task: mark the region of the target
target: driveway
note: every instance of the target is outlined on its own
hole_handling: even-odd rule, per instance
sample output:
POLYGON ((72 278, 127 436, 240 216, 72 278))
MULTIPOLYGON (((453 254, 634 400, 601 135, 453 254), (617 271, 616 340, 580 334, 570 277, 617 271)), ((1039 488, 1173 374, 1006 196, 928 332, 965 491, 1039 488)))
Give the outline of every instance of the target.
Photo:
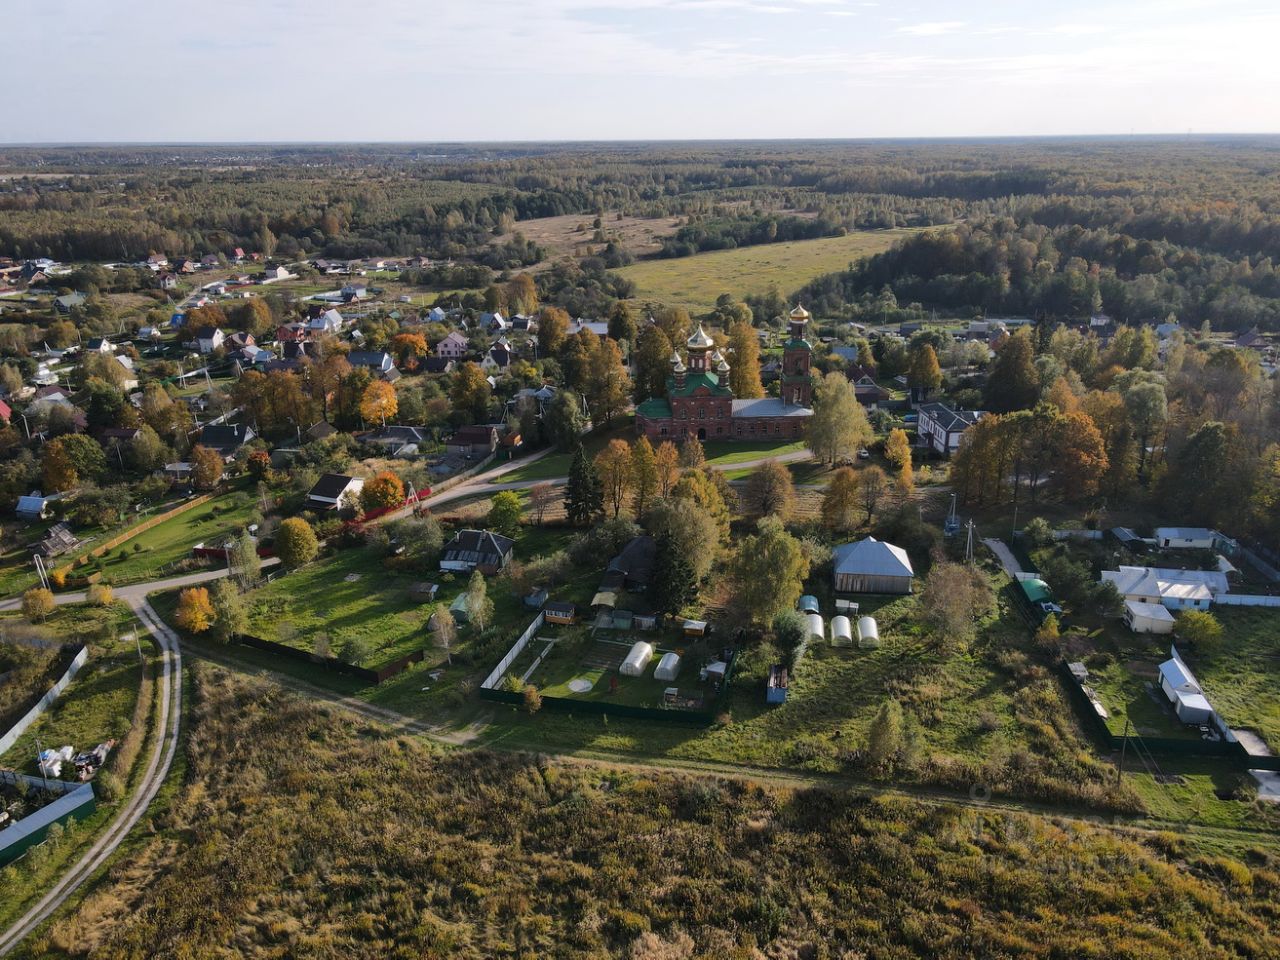
POLYGON ((1009 548, 1002 540, 994 538, 988 538, 981 540, 994 554, 1000 562, 1005 571, 1016 580, 1019 574, 1023 573, 1019 562, 1009 548))

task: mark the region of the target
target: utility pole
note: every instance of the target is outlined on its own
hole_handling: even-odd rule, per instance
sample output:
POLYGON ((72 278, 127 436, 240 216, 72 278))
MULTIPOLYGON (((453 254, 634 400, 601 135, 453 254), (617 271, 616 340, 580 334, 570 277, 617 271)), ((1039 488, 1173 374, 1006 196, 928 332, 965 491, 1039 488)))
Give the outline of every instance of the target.
POLYGON ((1121 782, 1123 774, 1125 759, 1127 748, 1127 743, 1129 738, 1130 722, 1126 716, 1126 722, 1124 734, 1122 741, 1122 749, 1118 768, 1117 785, 1121 782))
POLYGON ((35 736, 35 741, 37 749, 37 766, 41 774, 46 792, 48 789, 48 780, 47 771, 41 756, 44 752, 39 738, 35 736))

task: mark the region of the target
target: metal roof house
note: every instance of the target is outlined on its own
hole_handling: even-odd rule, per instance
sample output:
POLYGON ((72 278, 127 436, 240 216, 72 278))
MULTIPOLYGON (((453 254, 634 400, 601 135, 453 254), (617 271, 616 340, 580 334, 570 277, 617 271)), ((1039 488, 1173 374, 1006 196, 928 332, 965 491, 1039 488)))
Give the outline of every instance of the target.
POLYGON ((311 489, 306 498, 306 506, 311 509, 328 510, 354 508, 364 485, 364 479, 331 473, 322 475, 311 489))
POLYGON ((1118 570, 1105 570, 1101 572, 1101 582, 1112 582, 1123 598, 1151 604, 1161 604, 1170 610, 1193 609, 1208 610, 1218 593, 1227 593, 1229 589, 1226 574, 1216 571, 1179 570, 1128 566, 1121 565, 1118 570))
POLYGON ((1175 549, 1214 549, 1220 536, 1216 530, 1198 527, 1160 527, 1155 530, 1155 538, 1160 548, 1175 549))
POLYGON ((440 563, 441 571, 470 572, 477 569, 487 575, 496 574, 506 566, 512 556, 514 540, 491 532, 470 529, 459 531, 445 547, 440 563))
POLYGON ((872 593, 911 594, 914 571, 909 557, 903 548, 869 537, 864 540, 839 546, 834 551, 834 589, 840 593, 872 593))

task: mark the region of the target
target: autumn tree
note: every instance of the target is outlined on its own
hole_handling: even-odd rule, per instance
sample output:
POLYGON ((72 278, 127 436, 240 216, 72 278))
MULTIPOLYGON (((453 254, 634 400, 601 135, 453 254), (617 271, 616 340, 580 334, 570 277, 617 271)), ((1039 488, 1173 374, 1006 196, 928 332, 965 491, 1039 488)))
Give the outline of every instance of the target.
POLYGON ((638 517, 643 515, 658 489, 658 482, 656 454, 648 438, 642 435, 631 448, 631 469, 633 498, 632 503, 633 513, 638 517))
POLYGON ((935 349, 929 342, 919 342, 910 349, 908 371, 908 384, 919 399, 926 399, 931 392, 936 390, 942 385, 942 372, 935 349))
POLYGON ((368 385, 361 398, 359 408, 361 418, 367 423, 379 423, 385 426, 388 419, 394 419, 398 409, 395 387, 383 380, 375 380, 368 385))
POLYGON ((514 491, 502 491, 493 498, 486 523, 489 529, 513 540, 519 536, 522 507, 518 494, 514 491))
POLYGON ((21 606, 24 617, 32 624, 43 622, 56 609, 56 601, 52 592, 46 588, 38 587, 32 587, 22 594, 21 606))
POLYGON ((775 516, 784 521, 790 516, 795 504, 795 491, 790 472, 785 465, 775 460, 766 460, 748 478, 742 497, 743 509, 749 514, 756 517, 775 516))
POLYGON ((438 603, 429 619, 434 645, 445 653, 447 663, 452 666, 451 649, 457 637, 457 627, 455 619, 448 606, 443 603, 438 603))
POLYGON ((760 398, 765 396, 761 378, 759 358, 759 337, 756 330, 749 322, 740 321, 730 325, 728 348, 731 353, 729 380, 729 385, 735 396, 740 399, 760 398))
POLYGON ((596 473, 599 479, 605 505, 617 517, 625 504, 633 483, 632 459, 631 450, 627 443, 620 439, 614 439, 596 456, 594 461, 596 473))
POLYGON ((381 509, 398 506, 405 501, 405 488, 402 479, 392 471, 386 470, 379 472, 365 482, 360 492, 359 499, 361 510, 366 513, 381 509))
POLYGON ((192 587, 181 591, 175 613, 175 621, 179 627, 193 634, 205 633, 213 626, 215 614, 208 589, 202 587, 192 587))
POLYGON ((430 352, 426 339, 421 333, 405 332, 393 336, 389 342, 388 349, 395 361, 398 368, 412 371, 417 369, 420 358, 427 356, 430 352))
POLYGON ((670 440, 664 440, 659 445, 654 455, 655 463, 655 476, 657 497, 664 499, 668 497, 679 478, 680 468, 679 452, 670 440))
POLYGON ((246 531, 234 539, 228 550, 228 564, 230 575, 241 591, 247 591, 257 582, 261 573, 261 559, 258 553, 256 540, 246 531))
POLYGON ((841 459, 852 459, 860 448, 870 442, 873 434, 864 409, 857 400, 853 386, 842 372, 832 371, 820 380, 814 392, 813 414, 807 419, 806 438, 809 448, 821 461, 834 465, 841 459))
POLYGON ((319 552, 319 544, 314 531, 307 521, 297 516, 285 520, 281 523, 275 538, 275 551, 281 562, 287 569, 295 569, 313 560, 319 552))
POLYGON ((570 317, 566 311, 558 307, 547 306, 542 308, 538 321, 538 343, 541 356, 553 356, 559 353, 565 341, 570 321, 570 317))
POLYGON ((867 758, 872 769, 880 773, 891 773, 898 761, 905 745, 905 718, 901 705, 897 699, 891 698, 882 703, 873 719, 868 731, 867 748, 867 758))
POLYGON ((546 512, 554 501, 555 497, 555 487, 548 481, 543 481, 533 485, 529 490, 528 498, 529 506, 536 524, 542 525, 546 512))
POLYGON ((706 463, 705 451, 701 442, 694 435, 690 434, 685 437, 681 444, 679 451, 679 462, 681 467, 688 469, 699 468, 706 463))
POLYGON ((62 492, 73 489, 87 482, 94 482, 102 477, 106 469, 105 455, 100 445, 91 438, 82 434, 66 434, 54 438, 44 445, 41 458, 41 469, 43 488, 46 493, 62 492))
POLYGON ((888 481, 883 471, 878 466, 872 465, 858 471, 858 499, 865 514, 864 523, 870 524, 876 510, 888 488, 888 481))
POLYGON ((859 494, 859 485, 857 475, 851 467, 840 467, 832 476, 824 496, 821 511, 823 526, 838 532, 846 532, 856 525, 862 505, 859 494))
POLYGON ((904 429, 898 428, 891 430, 886 441, 884 451, 886 460, 896 468, 900 470, 904 464, 910 464, 912 460, 912 452, 910 442, 904 429))
POLYGON ((482 573, 478 569, 473 571, 466 589, 466 609, 469 622, 478 630, 482 631, 487 628, 492 621, 494 607, 492 599, 488 595, 487 583, 482 573))
POLYGON ((1000 346, 986 384, 985 405, 987 410, 1000 413, 1028 408, 1034 405, 1039 395, 1039 380, 1034 364, 1034 347, 1029 329, 1021 328, 1000 346))
POLYGON ((976 630, 978 620, 990 610, 993 600, 992 590, 986 577, 977 567, 940 560, 932 565, 920 594, 919 605, 922 617, 929 626, 940 645, 968 643, 976 630))
POLYGON ((686 499, 693 503, 714 522, 717 530, 717 542, 722 543, 728 539, 731 522, 731 514, 725 494, 717 483, 714 474, 705 470, 692 470, 685 473, 673 487, 671 495, 673 499, 686 499))
POLYGON ((487 420, 492 391, 488 382, 480 366, 468 360, 455 370, 450 390, 450 398, 456 411, 465 416, 467 420, 473 423, 481 423, 487 420))
POLYGON ((539 304, 537 289, 532 277, 525 273, 520 273, 506 283, 506 301, 510 312, 526 315, 532 315, 537 311, 539 304))
POLYGON ((635 373, 634 398, 637 404, 652 397, 662 397, 666 395, 666 382, 671 370, 671 359, 674 349, 666 334, 657 326, 645 326, 639 334, 632 355, 632 362, 635 373))
POLYGON ((190 456, 192 467, 192 482, 197 489, 206 491, 214 489, 222 478, 226 466, 221 454, 217 451, 197 444, 192 450, 190 456))
POLYGON ((631 390, 630 378, 623 363, 621 352, 616 342, 607 338, 600 342, 592 366, 587 372, 583 389, 593 422, 611 423, 612 419, 626 408, 630 398, 631 390))
POLYGON ((756 625, 767 626, 781 610, 794 607, 803 590, 803 583, 809 572, 809 561, 799 541, 787 533, 778 517, 765 517, 758 522, 756 533, 741 540, 728 568, 738 606, 756 625))
POLYGON ((1212 614, 1205 611, 1188 609, 1179 612, 1176 621, 1176 631, 1180 638, 1194 645, 1199 654, 1206 655, 1215 652, 1220 644, 1223 629, 1220 622, 1212 614))

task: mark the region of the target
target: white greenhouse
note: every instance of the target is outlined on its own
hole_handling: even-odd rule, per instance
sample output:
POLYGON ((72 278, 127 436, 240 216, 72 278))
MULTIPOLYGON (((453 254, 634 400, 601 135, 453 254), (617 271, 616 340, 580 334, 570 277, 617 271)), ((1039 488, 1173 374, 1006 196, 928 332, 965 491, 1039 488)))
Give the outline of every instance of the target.
POLYGON ((807 627, 807 640, 821 640, 825 639, 825 627, 823 619, 819 614, 811 613, 805 616, 807 627))
POLYGON ((857 624, 859 645, 863 647, 877 647, 881 644, 876 619, 870 616, 864 616, 859 619, 857 624))
POLYGON ((620 666, 619 671, 622 675, 638 677, 643 675, 648 664, 652 658, 654 651, 652 645, 644 641, 637 641, 630 649, 626 657, 620 666))
POLYGON ((852 646, 853 642, 852 626, 848 617, 839 614, 831 620, 831 643, 835 646, 852 646))
POLYGON ((668 652, 663 655, 654 671, 654 679, 662 681, 674 681, 680 672, 681 660, 679 655, 673 652, 668 652))

